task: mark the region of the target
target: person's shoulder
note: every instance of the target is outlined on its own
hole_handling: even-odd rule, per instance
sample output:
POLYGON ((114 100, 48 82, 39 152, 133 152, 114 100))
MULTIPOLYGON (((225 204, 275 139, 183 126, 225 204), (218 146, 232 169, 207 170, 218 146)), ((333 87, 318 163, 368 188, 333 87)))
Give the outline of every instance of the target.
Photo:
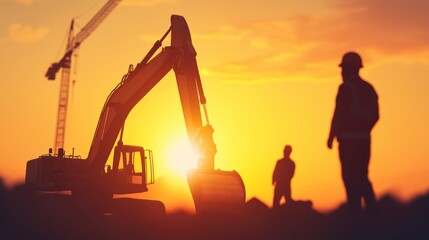
POLYGON ((373 85, 367 80, 360 77, 359 76, 360 81, 358 82, 368 88, 374 89, 373 85))
POLYGON ((376 91, 372 84, 368 81, 364 79, 361 78, 361 81, 360 81, 363 86, 366 90, 366 91, 371 93, 375 95, 377 95, 376 91))
POLYGON ((340 99, 347 98, 349 95, 350 90, 348 84, 350 83, 344 82, 340 84, 338 90, 337 97, 340 99))
POLYGON ((347 90, 348 88, 345 82, 342 82, 338 87, 338 94, 340 94, 346 91, 349 91, 347 90))
POLYGON ((339 85, 338 89, 340 90, 344 90, 342 89, 346 88, 346 83, 344 81, 339 85))

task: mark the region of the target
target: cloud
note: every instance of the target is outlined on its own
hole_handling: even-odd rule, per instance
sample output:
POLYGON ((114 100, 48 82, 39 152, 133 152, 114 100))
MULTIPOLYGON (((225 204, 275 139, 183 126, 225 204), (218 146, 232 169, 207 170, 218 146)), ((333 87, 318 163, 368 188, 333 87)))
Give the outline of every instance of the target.
POLYGON ((162 4, 170 4, 175 3, 178 1, 176 0, 123 0, 121 4, 121 5, 136 6, 152 6, 162 4))
MULTIPOLYGON (((235 54, 243 57, 236 60, 232 60, 226 61, 218 65, 205 69, 204 74, 215 76, 219 79, 241 81, 279 81, 295 79, 301 79, 305 76, 311 76, 321 78, 332 76, 332 70, 328 67, 324 66, 321 61, 325 62, 325 56, 329 56, 333 53, 329 51, 324 52, 323 54, 319 52, 317 57, 314 55, 312 60, 307 59, 307 54, 315 54, 315 50, 322 43, 318 40, 314 39, 307 41, 301 41, 296 24, 296 22, 306 22, 311 25, 312 24, 307 17, 299 16, 293 19, 281 20, 274 20, 250 23, 245 26, 239 26, 235 29, 229 31, 240 38, 235 39, 231 38, 220 38, 223 34, 212 33, 220 40, 229 40, 229 45, 233 41, 239 40, 240 42, 234 52, 235 54)), ((337 62, 338 56, 334 56, 337 62)), ((221 42, 217 45, 224 45, 221 42)), ((334 62, 331 64, 336 65, 334 62)))
POLYGON ((15 0, 15 2, 26 5, 31 5, 35 3, 35 2, 39 2, 41 0, 15 0))
MULTIPOLYGON (((301 40, 308 41, 313 38, 322 40, 327 43, 339 43, 345 47, 358 47, 364 49, 371 49, 379 51, 385 54, 396 54, 406 52, 427 51, 429 48, 429 42, 426 40, 429 35, 429 15, 426 13, 429 8, 429 2, 424 0, 392 0, 388 1, 354 0, 340 3, 336 7, 336 15, 326 17, 315 23, 315 27, 307 34, 300 33, 301 40)), ((301 27, 298 23, 296 27, 301 27)))
MULTIPOLYGON (((392 58, 410 58, 415 60, 426 61, 429 54, 429 15, 427 11, 429 7, 429 1, 423 0, 397 0, 383 1, 361 0, 349 0, 332 4, 329 9, 319 15, 311 15, 301 14, 282 19, 249 23, 244 26, 236 26, 228 31, 242 34, 240 39, 247 39, 248 51, 244 53, 242 59, 225 62, 207 69, 207 73, 221 76, 226 79, 257 80, 279 80, 287 78, 301 78, 305 77, 330 78, 337 75, 336 67, 343 53, 349 50, 356 50, 363 55, 366 66, 376 63, 375 59, 380 60, 392 58), (248 54, 253 51, 258 53, 248 54)), ((232 39, 221 39, 225 41, 232 39)))
POLYGON ((215 32, 198 33, 193 35, 192 37, 193 39, 212 40, 237 41, 240 40, 244 39, 243 38, 246 34, 246 32, 240 31, 236 31, 238 30, 233 27, 229 26, 223 26, 215 32))
POLYGON ((44 27, 36 28, 31 27, 33 26, 26 26, 19 23, 14 23, 10 25, 9 30, 9 35, 6 40, 22 43, 30 43, 39 41, 41 39, 49 33, 49 29, 44 27))

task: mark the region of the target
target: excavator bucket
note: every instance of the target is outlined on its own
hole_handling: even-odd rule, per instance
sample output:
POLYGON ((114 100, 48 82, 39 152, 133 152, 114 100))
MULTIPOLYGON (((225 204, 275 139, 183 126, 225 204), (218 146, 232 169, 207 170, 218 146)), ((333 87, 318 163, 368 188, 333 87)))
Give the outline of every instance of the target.
POLYGON ((194 202, 197 215, 198 214, 234 213, 240 212, 244 206, 245 200, 245 186, 239 174, 235 171, 226 171, 218 170, 206 171, 195 169, 189 171, 187 177, 191 192, 194 202))

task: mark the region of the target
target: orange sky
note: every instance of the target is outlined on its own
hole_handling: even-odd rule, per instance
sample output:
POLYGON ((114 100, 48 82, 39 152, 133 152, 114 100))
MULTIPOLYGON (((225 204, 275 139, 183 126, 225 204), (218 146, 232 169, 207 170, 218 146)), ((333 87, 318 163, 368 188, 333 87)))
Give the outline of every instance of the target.
MULTIPOLYGON (((427 145, 429 109, 426 105, 429 101, 429 31, 428 0, 398 0, 382 1, 360 0, 341 1, 329 0, 293 1, 271 0, 246 2, 221 0, 209 2, 194 0, 124 0, 81 46, 77 68, 76 84, 72 91, 65 145, 68 154, 74 147, 76 153, 86 158, 102 106, 107 96, 126 71, 129 63, 138 63, 153 44, 168 28, 170 14, 184 15, 190 27, 208 102, 209 117, 215 130, 214 138, 218 149, 215 166, 222 169, 239 171, 245 183, 248 198, 257 197, 270 205, 272 196, 271 176, 276 160, 280 158, 284 144, 293 145, 292 157, 298 166, 292 185, 294 198, 299 199, 311 199, 315 207, 322 210, 333 208, 345 200, 336 149, 330 152, 325 146, 337 88, 341 80, 337 66, 343 53, 349 50, 357 50, 364 59, 363 77, 374 85, 380 97, 380 120, 373 132, 373 150, 370 174, 377 195, 391 191, 406 199, 427 190, 429 186, 427 174, 429 167, 427 145)), ((45 153, 53 145, 58 101, 59 81, 47 82, 43 76, 48 66, 63 55, 64 40, 71 18, 76 17, 81 28, 106 1, 2 0, 0 27, 0 143, 2 155, 0 174, 10 184, 23 181, 26 161, 45 153)), ((172 158, 172 152, 186 140, 185 127, 173 74, 169 74, 132 112, 127 122, 124 140, 127 144, 141 145, 154 151, 157 183, 149 188, 150 192, 140 196, 163 201, 169 210, 189 207, 191 199, 183 173, 176 170, 174 161, 188 161, 172 158)))

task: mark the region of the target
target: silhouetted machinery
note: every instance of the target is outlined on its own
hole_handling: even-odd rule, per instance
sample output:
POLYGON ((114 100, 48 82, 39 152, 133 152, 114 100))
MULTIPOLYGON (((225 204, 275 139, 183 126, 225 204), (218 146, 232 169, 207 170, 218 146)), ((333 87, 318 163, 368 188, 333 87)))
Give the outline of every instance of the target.
POLYGON ((245 186, 239 174, 235 171, 229 171, 215 170, 214 161, 216 146, 212 139, 213 129, 209 123, 205 105, 206 101, 204 94, 196 60, 196 52, 192 44, 189 28, 184 18, 173 14, 171 18, 171 26, 161 39, 157 41, 145 57, 134 69, 131 64, 128 72, 114 90, 109 95, 101 113, 87 159, 81 159, 74 156, 65 156, 62 149, 57 153, 42 156, 27 162, 26 175, 26 184, 39 190, 52 191, 71 190, 73 195, 84 195, 99 199, 109 197, 116 194, 144 192, 148 190, 147 185, 153 183, 153 170, 152 153, 138 146, 123 145, 122 136, 124 123, 129 113, 133 108, 170 70, 174 70, 189 138, 192 146, 199 151, 200 158, 196 169, 191 170, 188 174, 188 181, 197 213, 236 211, 243 207, 245 200, 245 186), (171 31, 171 46, 164 47, 160 53, 153 57, 162 42, 171 31), (114 150, 112 166, 105 166, 118 135, 119 140, 114 150), (207 125, 203 125, 200 103, 202 105, 207 125), (137 165, 141 166, 142 172, 136 172, 137 165))

